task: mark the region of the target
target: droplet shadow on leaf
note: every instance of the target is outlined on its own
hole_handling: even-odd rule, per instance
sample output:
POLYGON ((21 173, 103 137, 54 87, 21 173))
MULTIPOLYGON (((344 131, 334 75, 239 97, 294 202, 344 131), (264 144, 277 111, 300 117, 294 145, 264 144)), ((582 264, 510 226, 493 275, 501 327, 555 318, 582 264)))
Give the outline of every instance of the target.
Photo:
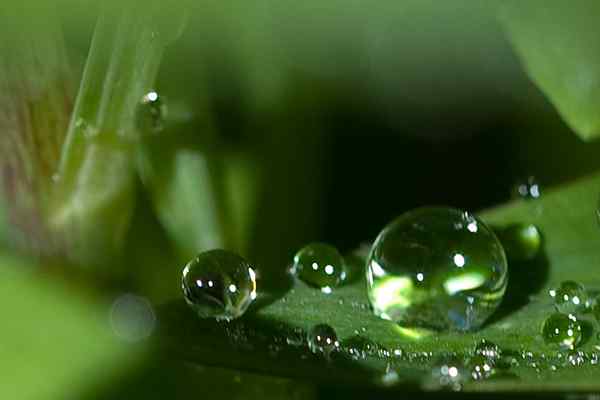
POLYGON ((579 319, 578 318, 579 324, 580 322, 582 336, 581 339, 579 346, 584 346, 590 340, 594 338, 594 324, 587 320, 579 319))
POLYGON ((249 308, 247 312, 251 314, 256 312, 262 308, 269 305, 285 296, 295 284, 295 280, 293 276, 290 272, 289 267, 280 271, 269 271, 263 275, 259 269, 257 279, 257 298, 249 308))
POLYGON ((549 261, 545 249, 545 242, 542 236, 542 243, 538 253, 532 260, 516 260, 507 253, 509 277, 507 288, 502 303, 496 312, 491 316, 486 325, 494 322, 506 317, 530 303, 531 297, 539 293, 545 287, 549 274, 549 261))
POLYGON ((352 252, 344 256, 346 268, 346 278, 342 285, 347 285, 352 284, 362 279, 364 279, 365 275, 365 269, 366 255, 360 254, 356 252, 352 252))

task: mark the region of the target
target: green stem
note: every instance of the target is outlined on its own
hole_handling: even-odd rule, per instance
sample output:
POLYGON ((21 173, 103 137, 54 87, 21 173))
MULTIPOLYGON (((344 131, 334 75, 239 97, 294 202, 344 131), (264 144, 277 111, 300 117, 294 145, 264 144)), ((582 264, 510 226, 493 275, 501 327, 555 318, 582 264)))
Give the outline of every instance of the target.
POLYGON ((98 22, 60 161, 50 213, 50 222, 54 231, 65 233, 70 258, 77 262, 104 264, 120 251, 131 217, 135 201, 135 158, 138 133, 134 125, 136 108, 144 94, 152 88, 166 45, 175 37, 182 21, 164 21, 159 1, 152 1, 141 3, 132 1, 123 3, 119 8, 107 8, 98 22))

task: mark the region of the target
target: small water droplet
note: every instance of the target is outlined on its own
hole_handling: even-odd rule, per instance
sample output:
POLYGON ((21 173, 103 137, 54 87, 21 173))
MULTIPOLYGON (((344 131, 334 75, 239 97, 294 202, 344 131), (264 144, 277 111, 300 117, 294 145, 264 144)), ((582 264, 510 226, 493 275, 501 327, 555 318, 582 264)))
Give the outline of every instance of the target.
POLYGON ((424 388, 430 390, 448 389, 454 391, 461 391, 464 385, 469 379, 470 375, 469 371, 465 368, 463 360, 457 357, 443 357, 434 364, 429 377, 427 377, 423 383, 424 388))
POLYGON ((163 130, 164 126, 164 120, 166 113, 166 107, 160 95, 155 91, 150 91, 144 95, 141 100, 136 111, 136 126, 140 132, 145 133, 156 134, 163 130))
POLYGON ((319 288, 325 293, 329 294, 345 280, 346 275, 345 270, 344 259, 336 248, 330 245, 323 243, 311 243, 298 251, 294 257, 293 270, 300 279, 311 286, 319 288))
POLYGON ((517 223, 497 231, 498 236, 505 250, 508 259, 512 261, 528 261, 534 259, 538 254, 542 245, 542 236, 540 231, 535 224, 517 223))
POLYGON ((580 343, 582 336, 581 326, 576 317, 571 314, 554 313, 545 320, 542 326, 542 334, 546 344, 555 345, 562 349, 573 349, 580 343))
POLYGON ((516 184, 513 190, 513 198, 520 198, 526 200, 531 200, 540 199, 542 191, 541 186, 537 179, 533 176, 530 176, 522 181, 516 184))
POLYGON ((586 360, 586 356, 584 352, 580 351, 571 351, 569 352, 568 352, 565 358, 566 363, 571 366, 580 366, 584 364, 586 360))
POLYGON ((493 360, 498 360, 501 356, 501 349, 495 344, 483 338, 476 346, 474 351, 475 355, 480 355, 493 360))
POLYGON ((511 350, 502 350, 501 355, 496 364, 498 368, 503 369, 509 369, 514 367, 518 367, 520 365, 518 359, 523 357, 518 352, 511 350))
POLYGON ((470 358, 468 364, 471 371, 471 375, 472 379, 477 380, 483 380, 488 378, 495 372, 493 359, 488 358, 483 355, 479 354, 474 356, 470 358))
POLYGON ((253 269, 243 258, 236 254, 225 250, 211 250, 200 254, 184 267, 182 277, 182 288, 186 302, 192 307, 201 318, 215 318, 219 320, 230 320, 241 316, 256 297, 256 277, 253 269))
POLYGON ((507 284, 507 263, 503 248, 493 232, 482 222, 467 212, 449 208, 420 208, 403 215, 386 226, 376 239, 367 261, 367 280, 369 299, 376 315, 396 322, 403 327, 466 331, 476 329, 494 312, 502 300, 507 284))
POLYGON ((326 324, 318 324, 310 329, 307 335, 308 346, 311 352, 315 354, 322 354, 326 359, 330 358, 331 353, 335 351, 339 348, 339 344, 336 332, 332 327, 326 324))
POLYGON ((559 312, 567 314, 572 314, 583 311, 585 310, 588 303, 588 297, 583 285, 574 281, 563 281, 558 288, 549 290, 549 295, 553 298, 555 307, 559 312))
POLYGON ((287 345, 295 347, 299 347, 304 345, 305 341, 306 335, 302 329, 298 328, 293 328, 286 336, 286 341, 287 345))
POLYGON ((390 364, 387 364, 385 371, 379 378, 379 382, 378 383, 383 386, 386 387, 394 386, 396 384, 400 381, 399 376, 396 370, 393 369, 390 364))

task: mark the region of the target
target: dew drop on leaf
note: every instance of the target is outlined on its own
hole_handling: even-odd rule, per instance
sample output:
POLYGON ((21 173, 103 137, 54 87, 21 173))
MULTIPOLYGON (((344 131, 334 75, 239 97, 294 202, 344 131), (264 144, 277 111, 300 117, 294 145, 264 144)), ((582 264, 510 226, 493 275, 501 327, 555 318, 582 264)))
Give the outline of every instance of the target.
POLYGON ((212 250, 201 253, 183 268, 182 287, 184 297, 188 305, 202 318, 214 318, 218 320, 230 320, 241 316, 256 297, 256 277, 254 271, 248 262, 238 255, 232 252, 224 250, 212 250))
POLYGON ((330 293, 345 280, 346 275, 345 270, 344 259, 336 248, 328 244, 322 243, 311 243, 299 250, 294 257, 293 264, 293 270, 297 277, 310 286, 319 288, 325 293, 330 293))
POLYGON ((584 364, 586 360, 586 355, 585 353, 581 351, 577 351, 573 350, 568 353, 565 358, 566 364, 570 366, 580 366, 584 364))
POLYGON ((469 359, 468 365, 470 369, 471 373, 471 378, 475 380, 483 380, 488 378, 495 373, 495 364, 493 360, 480 354, 474 356, 469 359))
POLYGON ((366 269, 369 300, 376 315, 396 322, 404 328, 426 328, 440 330, 468 331, 479 328, 496 309, 500 303, 506 290, 508 275, 505 253, 495 234, 483 223, 470 213, 450 208, 421 208, 404 214, 386 226, 376 239, 367 260, 366 269))
POLYGON ((586 309, 588 302, 588 296, 584 286, 578 282, 572 281, 563 281, 556 289, 552 289, 548 292, 553 299, 555 307, 559 312, 567 314, 582 312, 586 309))
POLYGON ((425 389, 432 390, 438 390, 443 389, 455 391, 461 391, 464 385, 470 378, 470 374, 462 359, 458 357, 448 356, 450 357, 443 357, 435 363, 431 370, 430 375, 424 380, 423 385, 425 389))
POLYGON ((571 314, 554 313, 545 320, 542 326, 542 336, 547 344, 557 346, 561 349, 565 350, 570 349, 574 349, 580 342, 582 338, 582 331, 581 326, 576 317, 571 314))
POLYGON ((308 346, 311 352, 315 354, 321 354, 329 360, 330 354, 339 348, 339 344, 336 332, 332 327, 326 324, 319 324, 314 326, 308 331, 307 338, 308 346))
POLYGON ((475 355, 480 355, 493 360, 497 360, 501 358, 502 353, 501 349, 494 343, 487 340, 483 339, 476 345, 474 351, 475 355))

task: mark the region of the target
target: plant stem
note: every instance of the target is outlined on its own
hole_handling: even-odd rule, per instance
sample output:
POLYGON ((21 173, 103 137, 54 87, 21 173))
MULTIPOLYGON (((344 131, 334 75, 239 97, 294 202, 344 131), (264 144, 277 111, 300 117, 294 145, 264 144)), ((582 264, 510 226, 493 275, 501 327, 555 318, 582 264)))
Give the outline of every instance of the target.
POLYGON ((50 221, 52 230, 66 234, 69 259, 79 262, 97 264, 106 264, 121 250, 124 235, 129 225, 135 202, 135 153, 137 149, 138 133, 134 125, 136 108, 144 94, 152 88, 166 46, 182 25, 180 21, 161 21, 161 7, 159 1, 135 2, 124 2, 119 8, 106 8, 97 25, 60 161, 51 208, 50 221))

